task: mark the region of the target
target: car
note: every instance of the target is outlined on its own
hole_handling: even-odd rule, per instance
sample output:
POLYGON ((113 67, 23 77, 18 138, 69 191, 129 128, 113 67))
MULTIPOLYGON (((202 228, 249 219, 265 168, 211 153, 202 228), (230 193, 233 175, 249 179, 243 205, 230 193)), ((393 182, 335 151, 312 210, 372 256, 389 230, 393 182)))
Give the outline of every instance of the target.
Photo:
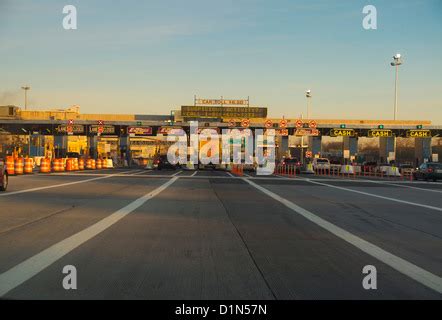
POLYGON ((78 152, 67 152, 66 154, 66 158, 76 158, 78 159, 82 157, 78 152))
POLYGON ((6 168, 6 164, 4 160, 0 158, 0 191, 6 191, 8 186, 8 174, 6 168))
POLYGON ((314 171, 315 170, 321 170, 330 171, 331 165, 330 166, 330 161, 326 158, 314 158, 312 163, 314 171))
POLYGON ((332 173, 334 173, 338 174, 340 171, 342 165, 342 161, 335 158, 331 158, 333 159, 329 159, 330 163, 330 169, 332 173))
POLYGON ((362 167, 362 171, 365 173, 372 173, 376 172, 376 167, 377 169, 378 163, 375 161, 365 161, 367 162, 363 162, 362 167))
POLYGON ((296 173, 299 174, 301 171, 302 163, 296 158, 285 158, 284 160, 283 158, 279 164, 283 166, 286 165, 291 166, 295 166, 296 173))
POLYGON ((424 163, 418 168, 416 170, 413 174, 414 179, 417 180, 422 179, 426 181, 431 180, 435 181, 440 180, 442 179, 442 165, 441 163, 431 162, 427 162, 429 163, 424 163))
POLYGON ((156 159, 155 163, 157 167, 158 170, 167 169, 171 169, 176 170, 177 166, 177 164, 174 164, 170 163, 167 157, 167 155, 163 155, 165 156, 160 156, 156 159))
POLYGON ((412 164, 408 163, 404 163, 399 165, 399 170, 401 174, 407 173, 409 172, 413 172, 415 168, 412 164))

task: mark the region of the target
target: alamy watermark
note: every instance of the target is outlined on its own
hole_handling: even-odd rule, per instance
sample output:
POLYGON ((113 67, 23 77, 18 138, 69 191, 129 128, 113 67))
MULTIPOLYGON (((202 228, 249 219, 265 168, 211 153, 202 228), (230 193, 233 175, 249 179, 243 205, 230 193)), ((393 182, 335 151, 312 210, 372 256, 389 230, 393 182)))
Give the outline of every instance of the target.
POLYGON ((64 29, 67 30, 76 30, 77 28, 77 10, 75 6, 73 5, 66 5, 65 7, 64 5, 62 12, 67 15, 63 18, 62 24, 64 29))
POLYGON ((371 265, 365 265, 362 271, 363 274, 367 274, 363 279, 362 285, 365 290, 376 290, 377 288, 377 270, 375 266, 371 265))
POLYGON ((247 128, 239 129, 223 129, 220 135, 216 129, 207 128, 203 129, 198 127, 198 121, 190 121, 190 133, 189 137, 183 129, 172 129, 167 136, 167 142, 175 142, 168 150, 167 154, 168 160, 171 164, 176 164, 185 165, 188 163, 195 164, 200 163, 204 165, 212 164, 217 165, 245 164, 256 166, 257 175, 269 175, 273 174, 275 167, 275 129, 269 129, 268 130, 258 129, 253 130, 247 128))
POLYGON ((362 22, 362 25, 365 30, 377 30, 377 8, 373 5, 367 5, 363 7, 362 13, 365 15, 362 22))
POLYGON ((75 266, 71 265, 67 265, 63 268, 62 273, 64 274, 68 274, 63 278, 62 285, 65 290, 76 290, 77 288, 77 271, 75 266))

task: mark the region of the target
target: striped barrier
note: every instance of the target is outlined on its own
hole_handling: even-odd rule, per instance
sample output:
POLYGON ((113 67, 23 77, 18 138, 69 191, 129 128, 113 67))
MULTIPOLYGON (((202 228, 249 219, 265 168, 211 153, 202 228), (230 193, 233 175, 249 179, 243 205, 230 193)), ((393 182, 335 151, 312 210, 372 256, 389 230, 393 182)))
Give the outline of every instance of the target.
POLYGON ((14 167, 15 175, 22 175, 24 172, 24 163, 23 158, 20 157, 15 159, 15 163, 14 167))
POLYGON ((82 171, 85 170, 85 163, 84 159, 79 159, 78 162, 78 170, 82 171))
POLYGON ((13 175, 15 174, 14 157, 12 156, 7 156, 6 159, 6 164, 8 175, 13 175))
POLYGON ((73 159, 69 158, 66 161, 66 171, 74 171, 74 164, 73 159))
POLYGON ((48 158, 43 158, 45 159, 41 159, 40 164, 40 173, 50 173, 51 171, 51 160, 48 158))
POLYGON ((32 174, 33 172, 33 159, 31 158, 25 158, 24 161, 24 173, 27 174, 32 174))

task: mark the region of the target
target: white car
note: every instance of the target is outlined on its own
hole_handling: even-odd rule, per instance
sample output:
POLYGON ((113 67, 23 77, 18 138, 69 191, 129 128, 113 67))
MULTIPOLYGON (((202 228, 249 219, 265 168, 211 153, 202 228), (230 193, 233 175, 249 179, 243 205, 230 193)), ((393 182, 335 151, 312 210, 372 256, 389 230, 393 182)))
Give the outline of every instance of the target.
POLYGON ((327 158, 314 158, 312 163, 314 171, 315 170, 324 170, 329 171, 331 167, 330 162, 327 158))

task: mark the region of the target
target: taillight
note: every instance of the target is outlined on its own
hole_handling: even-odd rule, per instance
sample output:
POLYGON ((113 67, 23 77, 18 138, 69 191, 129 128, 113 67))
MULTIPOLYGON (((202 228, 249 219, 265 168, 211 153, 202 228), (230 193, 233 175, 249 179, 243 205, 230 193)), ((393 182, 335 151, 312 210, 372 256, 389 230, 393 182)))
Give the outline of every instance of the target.
POLYGON ((428 173, 432 173, 433 172, 433 168, 428 168, 427 172, 428 170, 428 173))

